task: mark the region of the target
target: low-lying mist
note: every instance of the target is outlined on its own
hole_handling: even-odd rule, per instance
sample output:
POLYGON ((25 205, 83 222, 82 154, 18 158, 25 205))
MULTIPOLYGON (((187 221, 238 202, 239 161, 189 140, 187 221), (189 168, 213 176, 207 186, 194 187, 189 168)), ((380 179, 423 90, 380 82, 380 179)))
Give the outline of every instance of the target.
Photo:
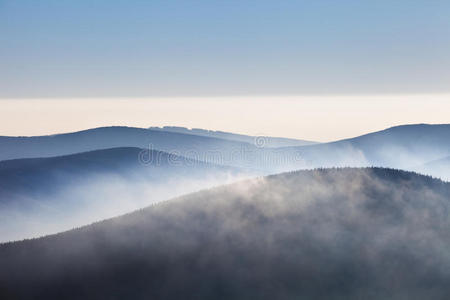
POLYGON ((368 168, 364 169, 329 169, 288 173, 244 181, 203 191, 152 206, 134 213, 68 232, 35 240, 0 245, 0 295, 43 298, 86 299, 104 298, 113 299, 375 299, 447 299, 450 292, 450 234, 450 184, 417 174, 389 169, 368 168))
MULTIPOLYGON (((300 169, 310 169, 320 167, 393 167, 416 171, 446 180, 450 178, 448 159, 431 161, 447 153, 449 149, 439 148, 433 150, 429 147, 417 145, 409 149, 405 145, 399 146, 383 137, 383 143, 372 148, 373 138, 365 142, 363 137, 356 142, 344 141, 337 143, 322 144, 304 147, 291 147, 274 149, 258 148, 237 148, 230 152, 223 150, 196 152, 192 150, 184 152, 174 151, 167 153, 152 149, 126 148, 114 148, 52 158, 7 161, 0 163, 0 231, 0 242, 36 237, 62 231, 126 213, 166 199, 248 177, 252 174, 267 174, 300 169), (191 159, 178 154, 190 155, 191 159), (226 163, 235 166, 227 168, 226 163)), ((263 138, 261 144, 266 143, 263 138)))
POLYGON ((146 161, 141 156, 143 150, 136 148, 116 148, 53 158, 9 161, 0 163, 0 225, 0 242, 37 237, 70 229, 134 211, 154 203, 206 188, 235 181, 250 176, 248 172, 233 168, 209 164, 169 155, 158 151, 146 152, 146 161))
POLYGON ((40 196, 32 196, 0 205, 0 242, 16 240, 27 238, 34 238, 67 230, 134 211, 143 207, 178 196, 223 184, 230 183, 244 178, 248 178, 248 174, 235 174, 217 172, 208 174, 203 177, 197 176, 190 178, 179 176, 175 176, 162 182, 154 182, 145 178, 134 177, 128 178, 115 174, 90 175, 86 178, 74 180, 59 188, 57 192, 40 196))

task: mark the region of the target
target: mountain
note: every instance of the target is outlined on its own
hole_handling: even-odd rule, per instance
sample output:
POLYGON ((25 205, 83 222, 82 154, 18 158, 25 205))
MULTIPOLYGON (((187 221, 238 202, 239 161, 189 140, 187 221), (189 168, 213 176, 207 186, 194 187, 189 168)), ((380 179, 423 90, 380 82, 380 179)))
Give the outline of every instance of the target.
POLYGON ((443 180, 450 181, 450 156, 444 158, 432 161, 422 165, 415 168, 416 171, 421 173, 431 175, 435 177, 439 178, 443 180))
POLYGON ((161 151, 178 156, 182 156, 199 161, 241 168, 254 168, 268 172, 280 169, 277 162, 265 162, 266 152, 271 150, 247 143, 196 135, 128 127, 103 127, 71 133, 46 136, 24 137, 0 137, 0 160, 59 156, 102 149, 121 147, 135 147, 161 151))
POLYGON ((348 166, 358 167, 365 166, 376 166, 407 169, 412 169, 416 166, 450 155, 450 124, 436 125, 419 124, 417 125, 409 125, 399 126, 349 139, 309 146, 284 148, 283 152, 279 151, 280 155, 287 157, 297 156, 299 163, 295 165, 310 168, 319 167, 348 166))
POLYGON ((74 133, 51 136, 31 137, 0 137, 0 159, 5 159, 27 157, 44 157, 69 154, 113 147, 136 147, 162 151, 200 161, 245 169, 252 169, 266 174, 299 169, 323 167, 357 167, 374 166, 398 168, 411 170, 415 167, 450 155, 450 125, 432 125, 420 124, 399 126, 349 139, 326 143, 305 146, 270 148, 264 147, 264 142, 250 143, 189 134, 157 130, 123 127, 112 127, 98 128, 74 133))
POLYGON ((359 169, 328 169, 294 172, 245 181, 198 192, 140 210, 133 213, 74 230, 38 239, 0 245, 0 299, 289 299, 447 299, 450 292, 450 258, 447 251, 450 247, 450 184, 428 177, 409 172, 378 168, 359 169))
POLYGON ((243 170, 210 164, 159 151, 134 148, 113 148, 57 157, 9 160, 0 162, 0 218, 2 226, 0 228, 0 241, 33 237, 56 232, 87 224, 102 219, 119 215, 148 205, 148 204, 215 185, 226 183, 249 174, 243 170))
POLYGON ((240 147, 242 143, 206 137, 169 132, 156 131, 140 128, 113 126, 115 127, 103 127, 85 130, 77 132, 43 136, 21 137, 0 137, 0 160, 20 158, 47 157, 65 155, 95 150, 122 147, 133 147, 164 151, 169 153, 177 151, 182 152, 207 149, 222 149, 226 150, 230 147, 240 147))
POLYGON ((208 130, 196 128, 189 129, 189 128, 173 126, 166 126, 162 127, 149 127, 150 130, 167 132, 171 132, 201 136, 211 137, 235 141, 243 142, 251 144, 255 144, 261 147, 272 148, 284 147, 293 146, 301 146, 317 144, 317 142, 302 140, 286 138, 263 136, 250 136, 246 135, 227 132, 219 131, 208 130))

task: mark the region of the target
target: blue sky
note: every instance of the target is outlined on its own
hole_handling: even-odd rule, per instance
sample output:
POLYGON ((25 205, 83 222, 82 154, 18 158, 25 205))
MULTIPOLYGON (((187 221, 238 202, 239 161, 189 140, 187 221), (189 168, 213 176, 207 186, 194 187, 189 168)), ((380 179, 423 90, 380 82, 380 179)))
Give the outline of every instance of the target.
POLYGON ((41 1, 0 0, 0 98, 41 97, 127 97, 269 95, 405 93, 437 93, 450 91, 450 1, 416 1, 412 0, 346 1, 260 1, 78 1, 41 1))

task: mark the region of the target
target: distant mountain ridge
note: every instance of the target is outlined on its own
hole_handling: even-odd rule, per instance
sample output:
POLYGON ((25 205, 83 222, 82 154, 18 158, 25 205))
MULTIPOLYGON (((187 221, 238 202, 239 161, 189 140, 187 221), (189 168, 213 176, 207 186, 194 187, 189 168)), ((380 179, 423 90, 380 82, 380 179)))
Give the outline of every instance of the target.
POLYGON ((72 133, 31 137, 0 137, 0 160, 6 160, 18 158, 29 158, 48 157, 66 155, 102 149, 121 147, 135 147, 161 151, 176 155, 210 163, 241 168, 254 168, 267 171, 277 167, 275 163, 270 164, 261 161, 271 149, 267 149, 248 143, 203 136, 151 130, 142 128, 124 127, 101 127, 72 133))
POLYGON ((244 176, 249 176, 250 172, 234 168, 210 164, 158 151, 128 147, 99 150, 49 158, 35 158, 0 161, 0 242, 58 232, 131 211, 146 206, 150 203, 160 201, 215 185, 223 184, 244 176))
POLYGON ((432 161, 416 167, 414 170, 423 174, 431 175, 435 177, 439 178, 443 180, 450 181, 450 156, 444 158, 432 161))
POLYGON ((415 125, 405 125, 393 127, 380 131, 371 133, 353 138, 315 145, 300 147, 290 147, 284 148, 286 154, 290 150, 304 159, 304 164, 310 167, 357 166, 375 166, 408 169, 412 169, 416 166, 427 162, 445 157, 450 155, 450 124, 435 125, 421 124, 415 125))
POLYGON ((178 150, 186 148, 192 149, 193 146, 206 147, 211 146, 211 144, 221 146, 225 143, 229 145, 239 146, 241 143, 213 138, 188 135, 170 132, 151 131, 147 129, 121 126, 114 126, 110 127, 102 127, 84 130, 76 132, 58 134, 43 136, 19 137, 10 137, 0 136, 0 160, 21 158, 47 157, 72 154, 95 150, 122 147, 131 147, 144 148, 148 149, 150 145, 158 146, 157 150, 168 152, 172 150, 178 150))
POLYGON ((190 129, 185 127, 171 126, 166 126, 162 127, 150 127, 149 130, 161 131, 168 132, 172 132, 202 136, 219 138, 229 140, 244 142, 251 144, 255 144, 261 147, 276 148, 280 147, 297 146, 303 146, 317 144, 319 143, 317 142, 287 138, 273 137, 263 135, 259 136, 252 136, 221 131, 205 130, 206 129, 194 128, 190 129))
POLYGON ((127 177, 145 174, 147 179, 163 181, 169 176, 181 175, 189 168, 187 175, 194 175, 202 171, 211 170, 218 170, 237 174, 245 171, 235 168, 215 165, 179 156, 171 155, 161 151, 143 149, 131 147, 123 147, 97 150, 56 157, 19 159, 0 161, 0 204, 8 197, 2 197, 2 193, 13 190, 17 192, 30 190, 38 190, 51 183, 57 188, 68 177, 72 178, 76 176, 83 178, 87 176, 115 173, 123 177, 127 177))
POLYGON ((348 139, 333 142, 302 146, 272 148, 266 147, 264 138, 253 143, 185 133, 126 127, 108 127, 92 129, 74 133, 37 137, 0 137, 0 160, 29 157, 45 157, 117 147, 128 147, 149 148, 206 162, 239 168, 259 170, 266 174, 299 169, 323 167, 361 167, 374 166, 398 168, 412 170, 417 166, 424 164, 428 162, 450 156, 450 125, 446 124, 438 125, 417 124, 392 127, 384 130, 348 139))

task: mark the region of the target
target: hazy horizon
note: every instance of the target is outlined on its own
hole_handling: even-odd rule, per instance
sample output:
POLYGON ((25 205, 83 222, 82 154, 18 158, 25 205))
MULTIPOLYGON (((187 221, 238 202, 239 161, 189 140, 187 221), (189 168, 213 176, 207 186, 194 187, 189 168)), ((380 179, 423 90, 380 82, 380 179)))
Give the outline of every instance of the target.
POLYGON ((255 3, 244 1, 209 2, 161 1, 18 1, 0 0, 0 135, 45 135, 113 125, 142 127, 157 126, 175 126, 192 127, 254 135, 268 135, 325 142, 352 137, 398 125, 422 123, 447 123, 450 109, 450 34, 449 1, 424 2, 407 0, 366 2, 352 0, 332 1, 259 1, 255 3))
POLYGON ((324 142, 347 138, 400 125, 421 123, 436 124, 448 123, 448 113, 450 109, 450 94, 431 94, 397 95, 386 95, 286 96, 196 97, 126 98, 74 98, 62 99, 58 98, 36 99, 0 99, 0 135, 13 136, 44 135, 69 132, 104 126, 129 126, 146 128, 152 126, 178 126, 214 130, 253 135, 263 135, 293 138, 324 142))

